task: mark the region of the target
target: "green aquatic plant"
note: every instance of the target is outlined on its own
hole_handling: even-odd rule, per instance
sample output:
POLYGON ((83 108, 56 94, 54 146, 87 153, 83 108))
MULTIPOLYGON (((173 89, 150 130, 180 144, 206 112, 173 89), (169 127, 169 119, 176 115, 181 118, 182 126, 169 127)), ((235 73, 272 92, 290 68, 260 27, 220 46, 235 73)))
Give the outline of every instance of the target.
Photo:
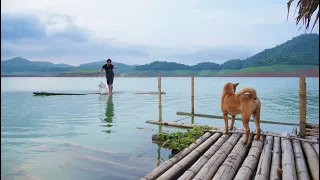
POLYGON ((158 135, 158 140, 159 142, 163 142, 161 146, 165 148, 172 149, 177 149, 181 150, 187 147, 191 144, 193 143, 200 137, 204 134, 204 131, 208 130, 212 130, 213 128, 209 126, 196 126, 191 129, 185 132, 160 132, 158 135))

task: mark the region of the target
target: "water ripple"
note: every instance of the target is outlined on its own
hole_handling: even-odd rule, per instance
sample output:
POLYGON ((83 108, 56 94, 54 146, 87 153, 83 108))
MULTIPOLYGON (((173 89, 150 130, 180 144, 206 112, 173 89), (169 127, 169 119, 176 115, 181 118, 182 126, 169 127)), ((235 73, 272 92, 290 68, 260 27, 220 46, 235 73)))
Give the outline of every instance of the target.
MULTIPOLYGON (((24 179, 29 178, 56 179, 137 179, 155 167, 158 163, 168 159, 169 150, 160 148, 155 144, 151 143, 151 136, 160 130, 158 126, 146 124, 145 120, 158 120, 158 95, 136 95, 132 92, 157 91, 157 78, 116 78, 114 88, 118 91, 124 91, 124 93, 111 96, 103 95, 37 97, 32 95, 32 91, 82 91, 97 91, 98 78, 22 78, 2 78, 1 101, 1 166, 1 177, 24 179), (132 166, 143 171, 129 170, 132 166)), ((195 78, 195 113, 221 115, 220 104, 221 89, 226 81, 240 82, 239 89, 245 86, 251 86, 256 88, 262 104, 261 119, 299 123, 299 103, 298 78, 195 78)), ((162 107, 163 119, 169 121, 182 120, 178 122, 190 123, 193 119, 175 115, 177 111, 183 111, 190 112, 191 104, 191 97, 190 78, 163 78, 162 87, 166 94, 162 96, 162 107)), ((307 122, 319 123, 319 86, 318 78, 307 78, 307 122)), ((223 121, 219 119, 194 118, 195 123, 210 124, 216 126, 223 126, 223 121)), ((267 131, 291 131, 292 127, 287 127, 262 124, 262 130, 267 131)), ((163 127, 162 130, 178 130, 175 128, 163 127)), ((241 126, 241 122, 236 122, 236 126, 241 126)))

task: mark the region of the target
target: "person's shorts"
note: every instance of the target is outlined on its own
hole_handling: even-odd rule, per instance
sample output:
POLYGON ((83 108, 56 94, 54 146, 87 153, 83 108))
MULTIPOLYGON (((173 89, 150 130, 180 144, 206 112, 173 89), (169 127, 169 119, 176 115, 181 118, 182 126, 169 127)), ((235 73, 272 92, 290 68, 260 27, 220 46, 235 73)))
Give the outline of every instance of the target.
POLYGON ((107 83, 108 85, 112 85, 113 84, 114 76, 107 76, 106 79, 107 79, 107 83))

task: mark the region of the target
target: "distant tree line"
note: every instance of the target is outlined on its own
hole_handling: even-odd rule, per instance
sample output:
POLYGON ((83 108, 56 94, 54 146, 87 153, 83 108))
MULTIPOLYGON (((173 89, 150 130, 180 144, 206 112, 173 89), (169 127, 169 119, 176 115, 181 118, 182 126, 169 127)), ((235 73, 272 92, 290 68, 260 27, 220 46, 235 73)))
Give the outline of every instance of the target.
POLYGON ((190 66, 178 63, 173 62, 159 61, 151 62, 153 63, 138 66, 134 69, 138 70, 142 70, 140 71, 147 70, 212 70, 231 69, 242 69, 243 67, 243 61, 239 60, 230 60, 221 65, 215 63, 209 62, 205 62, 199 63, 195 65, 190 66))
POLYGON ((134 69, 142 71, 145 70, 213 70, 230 69, 234 69, 239 70, 247 67, 266 66, 278 64, 289 65, 312 65, 319 66, 319 34, 303 34, 288 41, 271 49, 267 49, 255 55, 244 60, 236 59, 227 61, 221 65, 211 62, 205 62, 190 66, 178 63, 162 61, 156 61, 149 64, 138 66, 134 69))

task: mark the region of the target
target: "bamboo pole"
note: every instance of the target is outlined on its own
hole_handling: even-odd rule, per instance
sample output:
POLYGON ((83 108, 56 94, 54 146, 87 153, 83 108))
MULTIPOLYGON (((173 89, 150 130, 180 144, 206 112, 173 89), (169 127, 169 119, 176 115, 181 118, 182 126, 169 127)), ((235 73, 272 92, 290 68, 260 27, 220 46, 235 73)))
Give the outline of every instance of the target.
POLYGON ((195 162, 205 151, 209 149, 209 147, 219 139, 222 134, 223 133, 215 133, 209 138, 181 160, 175 164, 168 170, 159 177, 158 180, 168 180, 175 179, 180 175, 188 168, 192 165, 192 162, 195 162))
MULTIPOLYGON (((287 180, 297 180, 296 168, 295 165, 293 152, 292 145, 290 140, 286 138, 281 138, 282 157, 282 179, 287 180)), ((287 136, 289 136, 288 133, 287 136)))
MULTIPOLYGON (((113 173, 113 171, 114 170, 110 169, 94 168, 89 166, 84 166, 76 164, 78 163, 74 163, 71 161, 68 162, 62 165, 57 165, 61 168, 66 169, 64 168, 75 170, 92 174, 98 174, 96 173, 102 174, 106 174, 110 173, 112 174, 111 177, 107 177, 111 179, 113 179, 111 178, 118 179, 134 179, 136 178, 134 175, 130 174, 117 173, 113 173)), ((29 180, 43 180, 43 179, 38 177, 32 176, 27 175, 27 177, 24 172, 23 175, 22 179, 29 180)), ((20 174, 20 171, 19 172, 20 174)))
POLYGON ((140 179, 143 180, 153 180, 157 178, 179 161, 187 155, 202 143, 211 136, 211 133, 208 132, 204 134, 204 135, 197 139, 195 143, 193 143, 186 148, 181 151, 176 155, 170 159, 166 161, 156 168, 154 169, 142 178, 140 179))
POLYGON ((65 142, 63 143, 66 147, 67 146, 74 148, 81 149, 85 149, 87 152, 90 151, 102 153, 109 155, 112 154, 116 154, 118 153, 109 150, 96 148, 88 146, 82 146, 82 145, 70 142, 65 142))
POLYGON ((251 180, 253 176, 254 172, 257 167, 260 157, 261 152, 263 148, 264 136, 260 136, 260 140, 259 141, 255 140, 252 143, 252 145, 248 154, 248 155, 241 166, 234 179, 235 180, 251 180))
POLYGON ((294 155, 296 167, 297 172, 298 180, 309 180, 310 178, 308 172, 308 170, 305 158, 304 157, 302 149, 300 142, 301 141, 295 140, 294 139, 293 144, 294 155))
POLYGON ((319 144, 314 144, 316 143, 312 144, 313 147, 318 157, 319 157, 319 144))
MULTIPOLYGON (((286 139, 293 139, 297 140, 311 143, 315 143, 319 144, 319 141, 318 141, 314 139, 304 139, 292 136, 286 136, 280 135, 277 133, 271 133, 265 132, 267 133, 261 133, 259 134, 267 136, 280 137, 286 139)), ((234 133, 241 134, 246 133, 242 130, 238 130, 236 131, 229 131, 229 133, 234 133)), ((211 133, 219 132, 219 130, 208 130, 208 132, 213 132, 211 133)), ((252 134, 256 135, 256 132, 249 132, 252 134)))
POLYGON ((305 128, 305 131, 308 132, 315 132, 319 133, 319 129, 307 128, 305 128))
MULTIPOLYGON (((190 124, 178 122, 167 122, 163 121, 161 122, 153 120, 149 120, 145 122, 147 123, 161 125, 171 126, 178 127, 188 128, 192 128, 196 126, 203 126, 205 125, 197 124, 190 124)), ((208 126, 214 128, 212 129, 217 129, 216 127, 210 126, 208 126)))
POLYGON ((267 136, 264 145, 264 147, 261 154, 257 170, 257 173, 255 177, 255 180, 267 180, 269 179, 270 169, 265 167, 270 167, 272 155, 273 139, 273 137, 271 136, 267 136))
POLYGON ((307 158, 307 160, 309 167, 312 179, 316 180, 319 179, 319 158, 316 153, 312 147, 310 143, 304 142, 302 142, 302 146, 304 151, 307 158))
POLYGON ((123 164, 109 160, 107 160, 103 159, 88 155, 80 153, 68 151, 62 151, 58 153, 62 153, 68 155, 69 157, 73 157, 89 161, 95 163, 106 165, 110 165, 111 167, 115 167, 124 169, 132 171, 138 171, 143 172, 145 173, 146 171, 147 170, 136 167, 124 164, 123 164))
POLYGON ((309 128, 314 128, 319 130, 319 124, 306 123, 306 127, 309 128))
POLYGON ((303 137, 307 134, 305 134, 306 122, 306 76, 300 76, 299 81, 299 101, 300 119, 300 136, 303 137))
MULTIPOLYGON (((302 139, 306 139, 311 140, 314 142, 318 142, 319 145, 319 137, 310 136, 306 136, 302 139)), ((311 143, 312 143, 312 142, 311 141, 311 143)))
POLYGON ((191 79, 191 113, 194 114, 194 76, 192 76, 191 79))
POLYGON ((159 120, 161 123, 162 119, 162 106, 161 93, 162 95, 161 86, 161 78, 162 77, 158 76, 158 101, 159 115, 159 120))
POLYGON ((305 136, 306 135, 312 136, 319 137, 319 133, 317 132, 305 132, 305 136))
POLYGON ((185 172, 182 176, 180 176, 178 180, 192 180, 196 174, 197 174, 206 162, 213 156, 226 141, 231 135, 230 132, 229 134, 225 134, 220 137, 203 155, 185 172))
POLYGON ((231 136, 220 148, 206 163, 196 175, 193 179, 212 179, 212 178, 218 170, 219 166, 223 163, 226 158, 240 138, 240 135, 235 133, 231 135, 231 136))
MULTIPOLYGON (((157 129, 145 128, 141 127, 137 127, 135 128, 140 130, 147 131, 151 131, 152 132, 156 130, 157 129)), ((170 132, 172 131, 166 130, 161 130, 164 132, 170 132)))
MULTIPOLYGON (((208 118, 219 119, 223 119, 223 116, 214 115, 202 114, 194 114, 186 112, 179 112, 179 110, 176 114, 178 115, 191 116, 203 117, 208 118)), ((260 120, 260 123, 275 124, 286 125, 295 126, 299 126, 299 124, 295 123, 291 123, 281 122, 266 120, 260 120)), ((235 120, 240 121, 241 121, 241 118, 235 118, 235 120)), ((250 122, 254 122, 254 120, 252 119, 250 119, 250 122)), ((227 117, 230 119, 231 119, 231 117, 227 117)))
MULTIPOLYGON (((160 92, 136 92, 133 94, 155 94, 155 95, 159 93, 160 92)), ((161 91, 161 94, 167 94, 163 91, 161 91)))
POLYGON ((273 150, 271 166, 270 175, 270 179, 273 180, 279 180, 281 179, 281 175, 279 174, 281 167, 280 168, 281 160, 281 151, 280 138, 278 137, 274 137, 274 141, 273 150))
MULTIPOLYGON (((229 154, 227 158, 219 168, 217 172, 212 179, 214 180, 227 179, 233 179, 236 174, 236 173, 244 160, 251 145, 252 139, 252 135, 249 135, 249 138, 248 143, 245 144, 241 143, 241 138, 238 142, 234 147, 230 154, 229 154)), ((245 138, 245 134, 243 134, 242 138, 245 138)))

